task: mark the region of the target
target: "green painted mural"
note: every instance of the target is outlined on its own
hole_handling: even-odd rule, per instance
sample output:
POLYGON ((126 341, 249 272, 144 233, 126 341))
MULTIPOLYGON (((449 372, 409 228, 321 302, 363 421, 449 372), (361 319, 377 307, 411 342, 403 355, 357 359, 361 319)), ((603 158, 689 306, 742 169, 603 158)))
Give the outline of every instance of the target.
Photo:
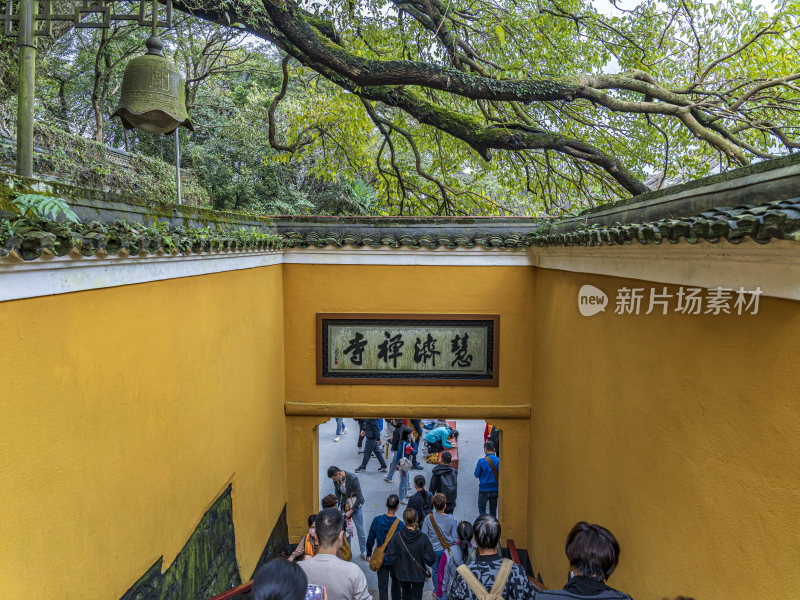
MULTIPOLYGON (((230 484, 206 513, 172 564, 162 574, 162 559, 158 560, 121 598, 121 600, 201 600, 213 596, 242 583, 236 558, 235 537, 232 509, 232 487, 230 484)), ((285 551, 288 544, 288 534, 285 506, 264 548, 258 566, 285 551)))

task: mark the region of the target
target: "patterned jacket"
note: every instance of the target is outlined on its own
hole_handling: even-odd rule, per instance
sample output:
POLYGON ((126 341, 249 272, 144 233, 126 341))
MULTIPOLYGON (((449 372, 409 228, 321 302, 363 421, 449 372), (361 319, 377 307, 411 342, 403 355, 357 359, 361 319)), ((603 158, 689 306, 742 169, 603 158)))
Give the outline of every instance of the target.
MULTIPOLYGON (((523 568, 515 564, 512 568, 502 594, 504 600, 527 600, 535 597, 536 590, 528 578, 523 568)), ((502 563, 502 557, 497 554, 492 555, 478 556, 466 565, 489 592, 494 583, 496 575, 502 563)), ((456 572, 450 592, 447 600, 478 600, 462 576, 456 572)))

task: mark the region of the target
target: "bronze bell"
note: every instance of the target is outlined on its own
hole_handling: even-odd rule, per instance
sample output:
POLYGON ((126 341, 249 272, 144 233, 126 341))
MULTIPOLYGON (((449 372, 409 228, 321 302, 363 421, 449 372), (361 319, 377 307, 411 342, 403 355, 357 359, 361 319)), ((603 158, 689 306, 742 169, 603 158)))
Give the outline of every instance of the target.
POLYGON ((127 66, 124 73, 119 104, 112 117, 120 116, 125 129, 137 128, 146 132, 170 134, 179 126, 183 125, 192 131, 194 130, 186 111, 183 79, 172 63, 162 55, 163 44, 159 38, 152 36, 145 42, 149 52, 132 60, 127 66))

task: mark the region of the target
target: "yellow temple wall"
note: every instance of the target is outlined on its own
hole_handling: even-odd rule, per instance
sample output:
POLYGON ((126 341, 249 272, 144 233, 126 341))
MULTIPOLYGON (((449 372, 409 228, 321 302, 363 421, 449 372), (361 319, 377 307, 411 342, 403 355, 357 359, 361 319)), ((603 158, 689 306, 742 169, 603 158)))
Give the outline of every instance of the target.
POLYGON ((797 409, 798 362, 800 358, 800 302, 763 297, 756 316, 614 315, 614 300, 618 287, 664 287, 640 281, 536 269, 532 347, 535 353, 528 512, 528 546, 535 569, 540 571, 547 586, 562 587, 569 569, 563 546, 569 529, 580 519, 605 525, 618 537, 622 558, 609 583, 640 600, 659 600, 684 595, 703 600, 796 597, 797 556, 800 545, 800 413, 797 409), (583 318, 578 310, 578 289, 588 283, 608 293, 610 304, 605 313, 583 318))
POLYGON ((283 343, 282 269, 279 265, 267 267, 0 303, 3 351, 0 450, 3 465, 0 489, 0 594, 4 598, 118 599, 162 554, 166 570, 218 496, 231 481, 237 556, 242 577, 249 578, 286 501, 285 444, 283 401, 283 343))
MULTIPOLYGON (((506 405, 519 405, 527 411, 534 382, 532 372, 532 269, 528 267, 329 265, 284 264, 286 381, 287 415, 291 404, 309 404, 335 407, 339 414, 287 416, 287 428, 291 437, 287 485, 294 498, 287 508, 290 538, 296 540, 306 529, 306 516, 318 509, 319 490, 317 480, 308 481, 308 471, 317 452, 315 425, 333 416, 354 417, 420 418, 441 416, 453 418, 500 420, 506 405), (500 314, 500 386, 317 385, 316 380, 316 314, 321 312, 446 314, 455 313, 500 314)), ((504 534, 523 540, 527 537, 525 512, 519 509, 527 500, 527 452, 522 451, 518 460, 504 464, 501 482, 501 514, 504 520, 504 534)), ((505 445, 527 449, 528 424, 526 411, 525 418, 503 420, 505 445)), ((472 466, 465 466, 465 476, 471 476, 472 466)), ((353 465, 336 465, 348 469, 353 465)))
POLYGON ((241 576, 249 577, 286 502, 291 540, 306 530, 306 516, 319 508, 317 425, 331 417, 447 417, 491 420, 503 430, 504 454, 500 493, 503 536, 530 550, 533 564, 552 588, 563 585, 568 566, 563 551, 566 534, 579 519, 606 525, 623 546, 620 566, 609 582, 640 600, 688 595, 701 600, 717 597, 722 584, 726 598, 791 597, 800 537, 800 416, 794 400, 800 354, 800 303, 763 297, 758 316, 614 315, 613 296, 622 285, 650 287, 651 283, 519 266, 410 266, 282 264, 273 266, 0 303, 5 356, 0 444, 2 454, 0 588, 3 597, 24 597, 33 588, 39 598, 118 598, 162 555, 167 568, 218 495, 232 482, 237 551, 241 576), (317 385, 316 381, 316 314, 321 312, 500 314, 500 386, 317 385), (604 313, 585 318, 578 313, 577 290, 586 283, 606 291, 612 303, 604 313))

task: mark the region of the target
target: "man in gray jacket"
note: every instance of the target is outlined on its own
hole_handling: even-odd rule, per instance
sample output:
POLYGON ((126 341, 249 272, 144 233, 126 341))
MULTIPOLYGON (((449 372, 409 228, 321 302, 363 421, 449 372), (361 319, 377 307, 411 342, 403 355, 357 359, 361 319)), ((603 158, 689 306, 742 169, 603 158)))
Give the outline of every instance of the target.
POLYGON ((344 518, 338 509, 324 509, 317 515, 315 525, 315 535, 319 543, 318 554, 298 563, 306 575, 310 585, 319 585, 325 588, 328 600, 371 600, 372 596, 368 590, 366 578, 362 570, 356 564, 342 560, 335 555, 342 542, 344 518))
POLYGON ((365 501, 358 477, 352 473, 342 470, 336 466, 329 466, 327 473, 333 484, 339 507, 345 514, 345 518, 351 518, 356 529, 359 545, 361 559, 366 561, 366 532, 364 528, 363 505, 365 501))
POLYGON ((435 588, 438 581, 438 570, 441 557, 446 549, 445 543, 448 547, 458 542, 457 531, 458 522, 451 514, 446 514, 446 498, 444 494, 438 493, 433 496, 432 501, 435 510, 424 521, 421 530, 430 540, 435 554, 435 561, 431 568, 432 579, 435 588))

